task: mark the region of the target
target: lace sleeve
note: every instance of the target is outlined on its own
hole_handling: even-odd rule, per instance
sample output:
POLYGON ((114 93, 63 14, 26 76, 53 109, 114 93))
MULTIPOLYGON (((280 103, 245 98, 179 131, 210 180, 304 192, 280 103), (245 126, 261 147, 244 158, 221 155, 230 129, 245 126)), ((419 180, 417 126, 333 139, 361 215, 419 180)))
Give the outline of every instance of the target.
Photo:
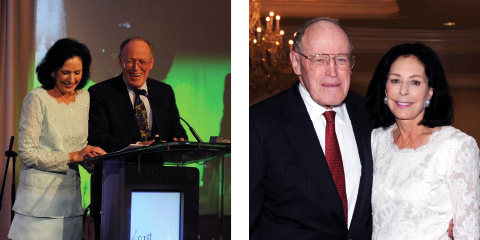
POLYGON ((42 122, 44 119, 44 114, 42 110, 41 102, 39 96, 30 92, 25 98, 22 108, 19 127, 19 151, 22 164, 27 167, 45 171, 67 172, 69 168, 67 164, 69 157, 68 153, 57 152, 53 151, 43 151, 38 148, 40 136, 42 128, 42 122))
POLYGON ((480 202, 479 197, 480 185, 479 176, 480 169, 479 164, 479 150, 475 141, 470 136, 466 141, 462 141, 457 147, 456 151, 454 152, 455 158, 451 171, 448 182, 450 190, 450 197, 452 201, 454 218, 454 234, 455 239, 480 239, 480 232, 479 219, 480 221, 479 208, 480 202))

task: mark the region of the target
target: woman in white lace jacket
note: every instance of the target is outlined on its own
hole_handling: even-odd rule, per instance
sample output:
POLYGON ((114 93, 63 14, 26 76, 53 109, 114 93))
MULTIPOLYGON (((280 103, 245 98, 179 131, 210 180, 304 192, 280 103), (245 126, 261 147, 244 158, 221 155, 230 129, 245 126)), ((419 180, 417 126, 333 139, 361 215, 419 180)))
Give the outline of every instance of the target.
POLYGON ((372 148, 374 167, 372 197, 373 230, 372 239, 448 239, 447 230, 452 219, 454 224, 453 235, 454 239, 480 239, 480 213, 479 150, 474 139, 461 131, 450 126, 453 119, 452 100, 443 68, 436 53, 425 45, 417 43, 396 46, 389 50, 379 63, 367 92, 367 101, 366 106, 381 127, 372 131, 372 148))
POLYGON ((19 128, 19 151, 22 164, 16 200, 13 209, 16 213, 8 237, 12 239, 83 239, 82 215, 83 211, 81 204, 80 179, 77 165, 86 157, 91 157, 104 154, 102 148, 87 146, 89 95, 87 91, 82 89, 88 80, 91 57, 87 47, 73 39, 60 39, 51 47, 42 61, 36 69, 39 82, 43 85, 28 93, 23 102, 19 128))

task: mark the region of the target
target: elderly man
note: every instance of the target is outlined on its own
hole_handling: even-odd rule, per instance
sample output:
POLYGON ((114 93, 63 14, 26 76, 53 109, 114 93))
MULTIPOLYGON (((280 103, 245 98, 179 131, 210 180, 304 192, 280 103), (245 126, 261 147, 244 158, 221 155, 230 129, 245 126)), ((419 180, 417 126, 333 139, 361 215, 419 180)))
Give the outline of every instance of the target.
POLYGON ((147 41, 139 37, 134 37, 126 40, 121 44, 118 59, 122 74, 114 78, 106 80, 89 88, 91 98, 88 143, 100 146, 107 152, 116 151, 124 148, 133 143, 150 144, 155 135, 159 135, 160 139, 168 141, 186 140, 186 133, 180 123, 178 111, 173 90, 169 85, 147 77, 154 64, 153 46, 147 41))
MULTIPOLYGON (((118 60, 123 73, 118 76, 104 81, 89 88, 90 98, 89 131, 88 141, 90 145, 99 146, 108 152, 120 150, 131 144, 137 143, 147 145, 151 144, 157 134, 160 140, 171 141, 184 140, 188 138, 181 124, 173 90, 169 85, 153 79, 148 78, 149 72, 153 68, 154 60, 153 46, 146 40, 140 37, 133 37, 125 40, 121 45, 118 60)), ((92 174, 91 193, 92 197, 91 214, 94 218, 96 236, 99 240, 101 191, 101 174, 92 174)))
POLYGON ((335 21, 329 18, 318 18, 308 22, 296 33, 294 49, 290 54, 293 69, 300 80, 290 89, 252 107, 250 113, 250 239, 340 239, 369 239, 372 231, 371 204, 370 205, 373 167, 370 144, 371 118, 365 110, 363 97, 349 90, 351 72, 354 62, 352 42, 347 31, 335 21))

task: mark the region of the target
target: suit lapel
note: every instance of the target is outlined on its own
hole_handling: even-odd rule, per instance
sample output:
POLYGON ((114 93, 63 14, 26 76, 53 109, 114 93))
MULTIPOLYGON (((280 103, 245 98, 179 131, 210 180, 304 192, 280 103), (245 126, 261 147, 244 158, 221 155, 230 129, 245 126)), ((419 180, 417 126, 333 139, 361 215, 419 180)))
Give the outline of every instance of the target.
POLYGON ((128 92, 126 85, 123 79, 122 73, 117 79, 116 83, 114 85, 115 92, 114 95, 116 107, 120 114, 122 119, 127 127, 129 131, 135 139, 141 139, 140 133, 136 119, 134 110, 128 92))
POLYGON ((163 132, 164 129, 159 128, 162 126, 166 126, 164 122, 162 121, 163 117, 169 114, 165 111, 169 108, 167 108, 163 106, 161 100, 159 100, 160 96, 158 95, 162 93, 161 90, 157 89, 154 84, 150 84, 151 81, 156 81, 151 79, 147 79, 147 86, 149 94, 149 101, 151 109, 153 114, 152 119, 153 123, 152 130, 152 134, 156 133, 160 135, 161 136, 166 136, 164 135, 168 134, 163 132))
POLYGON ((323 195, 334 211, 343 222, 345 222, 342 203, 335 185, 325 157, 311 120, 302 98, 298 89, 299 82, 296 83, 289 91, 287 98, 287 104, 285 114, 292 120, 284 126, 286 132, 300 159, 316 184, 323 195))

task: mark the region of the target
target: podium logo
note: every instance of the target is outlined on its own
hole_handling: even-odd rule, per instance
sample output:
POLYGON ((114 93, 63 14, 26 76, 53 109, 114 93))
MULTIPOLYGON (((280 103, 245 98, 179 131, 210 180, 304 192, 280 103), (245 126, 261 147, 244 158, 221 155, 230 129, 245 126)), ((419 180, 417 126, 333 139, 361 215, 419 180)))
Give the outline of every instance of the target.
POLYGON ((153 240, 152 235, 152 233, 147 234, 143 236, 140 236, 136 237, 136 235, 137 231, 135 229, 135 233, 134 236, 130 239, 133 240, 153 240))

